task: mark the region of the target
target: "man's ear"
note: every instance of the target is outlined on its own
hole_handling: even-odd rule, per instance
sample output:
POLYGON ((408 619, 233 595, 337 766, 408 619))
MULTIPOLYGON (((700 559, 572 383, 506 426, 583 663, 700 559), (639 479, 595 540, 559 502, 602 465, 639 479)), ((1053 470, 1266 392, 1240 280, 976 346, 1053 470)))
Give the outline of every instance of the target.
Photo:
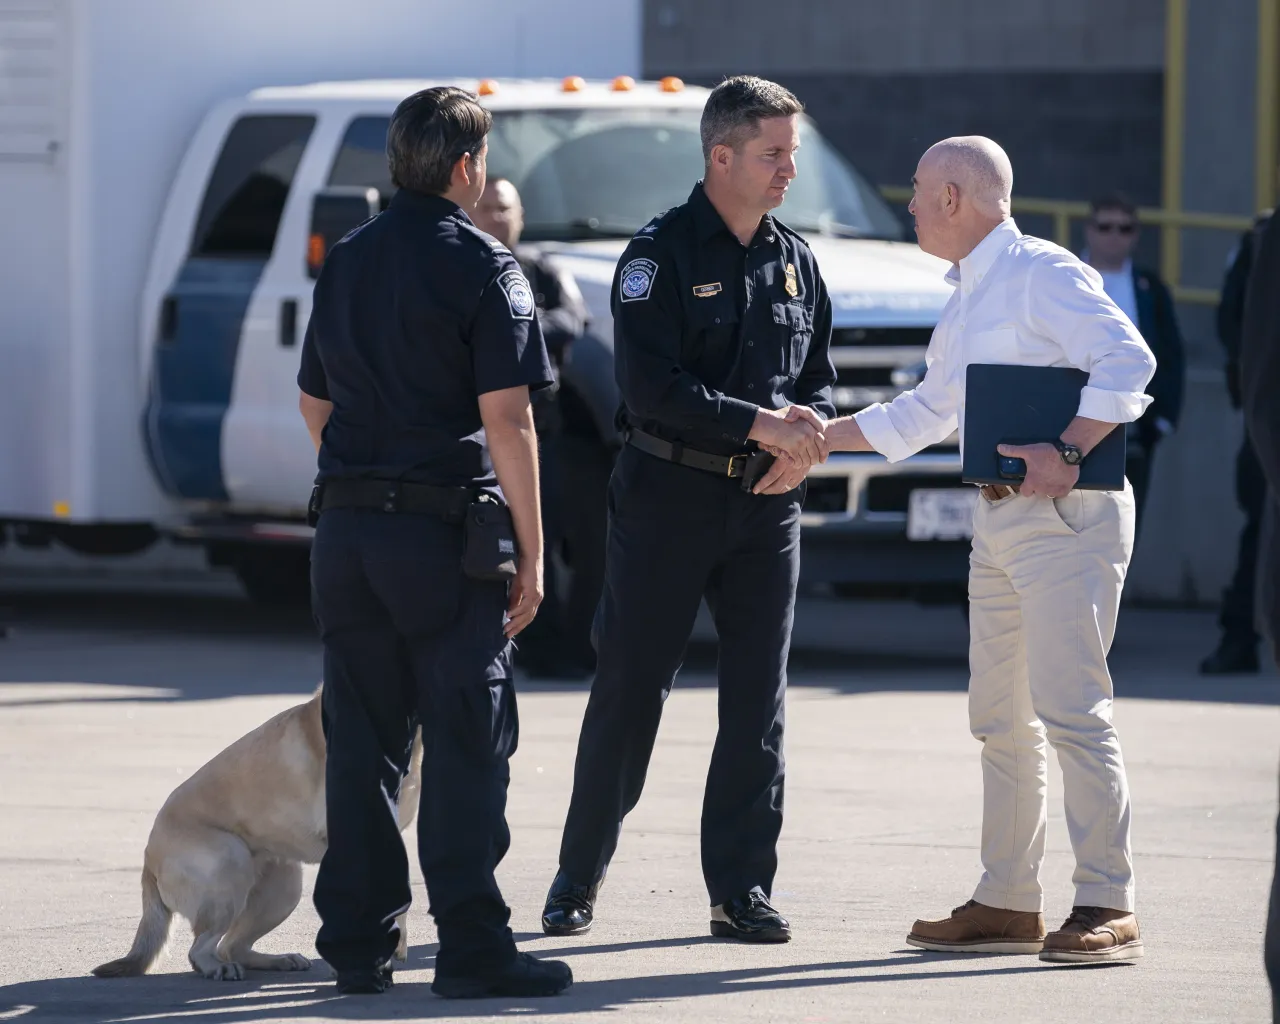
POLYGON ((944 187, 944 199, 948 215, 958 213, 960 195, 957 184, 947 182, 944 187))
POLYGON ((471 153, 466 153, 461 156, 453 166, 451 173, 451 185, 456 186, 470 186, 474 173, 474 166, 471 153))
POLYGON ((710 156, 709 167, 727 168, 731 165, 733 158, 733 152, 732 147, 722 144, 718 144, 712 147, 710 156))

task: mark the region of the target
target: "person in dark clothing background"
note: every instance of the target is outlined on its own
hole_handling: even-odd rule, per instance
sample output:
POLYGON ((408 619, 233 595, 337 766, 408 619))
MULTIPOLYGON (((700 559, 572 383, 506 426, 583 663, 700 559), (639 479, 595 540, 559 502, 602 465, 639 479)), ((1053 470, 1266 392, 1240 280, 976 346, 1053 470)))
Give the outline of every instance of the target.
POLYGON ((623 819, 640 797, 663 706, 705 596, 719 636, 719 727, 706 787, 701 825, 703 873, 710 899, 712 935, 755 942, 787 942, 791 925, 770 905, 784 792, 783 728, 786 669, 799 567, 799 523, 805 472, 824 457, 822 428, 832 415, 831 304, 812 252, 802 238, 771 217, 794 177, 801 103, 781 86, 746 76, 728 79, 710 93, 700 121, 706 180, 695 185, 687 202, 657 217, 635 235, 620 259, 612 287, 617 379, 624 402, 620 415, 626 441, 610 483, 607 571, 596 627, 599 661, 579 739, 572 797, 542 924, 548 934, 577 934, 591 927, 596 896, 617 844, 623 819), (780 478, 756 492, 771 460, 757 445, 782 449, 796 460, 780 478))
POLYGON ((530 394, 552 382, 529 284, 511 253, 467 218, 484 188, 490 114, 461 89, 442 87, 417 92, 402 102, 391 117, 386 149, 396 192, 386 210, 347 235, 329 251, 317 282, 298 375, 300 409, 318 452, 319 471, 310 509, 316 529, 311 554, 313 609, 324 647, 322 712, 326 744, 325 792, 328 845, 316 878, 314 900, 321 921, 316 950, 334 968, 341 993, 379 993, 391 986, 390 957, 400 937, 396 919, 411 903, 408 864, 396 806, 417 722, 424 736, 417 849, 439 938, 432 991, 446 997, 553 995, 572 984, 569 966, 517 953, 495 871, 511 842, 505 814, 509 767, 519 730, 509 643, 536 615, 543 588, 537 457, 530 394), (515 538, 490 533, 492 558, 478 566, 466 522, 493 521, 501 503, 508 507, 515 538), (518 559, 514 579, 498 569, 518 559))
MULTIPOLYGON (((1219 621, 1221 637, 1217 648, 1201 662, 1200 671, 1206 674, 1256 673, 1259 669, 1258 647, 1259 639, 1255 622, 1255 595, 1259 540, 1267 490, 1265 477, 1246 428, 1236 457, 1235 470, 1236 501, 1246 519, 1240 533, 1236 566, 1231 580, 1223 594, 1219 621)), ((1270 217, 1269 211, 1259 217, 1253 229, 1242 237, 1228 267, 1217 312, 1217 332, 1226 354, 1226 384, 1232 407, 1240 410, 1242 405, 1241 354, 1246 292, 1254 262, 1254 251, 1270 217)))
POLYGON ((602 545, 603 526, 595 531, 582 529, 583 517, 575 514, 574 504, 595 504, 598 519, 605 518, 604 495, 583 494, 570 486, 572 467, 568 466, 566 427, 572 428, 573 398, 564 387, 564 368, 572 356, 572 343, 586 331, 589 314, 573 276, 534 245, 520 245, 524 212, 518 191, 510 179, 490 177, 475 211, 475 225, 513 251, 533 291, 539 321, 552 362, 556 383, 533 396, 534 421, 539 439, 543 527, 546 550, 546 595, 537 617, 517 643, 516 663, 533 677, 573 678, 589 674, 594 669, 589 616, 568 614, 585 602, 594 610, 601 586, 600 571, 592 571, 603 559, 589 548, 602 545), (557 557, 567 562, 573 560, 567 588, 557 567, 557 557))
MULTIPOLYGON (((1253 446, 1266 485, 1263 522, 1258 560, 1260 621, 1273 658, 1280 656, 1280 541, 1280 402, 1276 399, 1280 391, 1280 218, 1272 216, 1254 234, 1252 267, 1249 272, 1242 315, 1239 355, 1239 379, 1246 431, 1253 446)), ((1272 993, 1274 1021, 1280 1024, 1280 874, 1274 870, 1264 944, 1264 960, 1272 993)), ((1280 819, 1277 820, 1277 840, 1280 844, 1280 819)))
POLYGON ((1136 206, 1124 195, 1115 193, 1095 200, 1085 230, 1087 247, 1082 257, 1101 274, 1107 295, 1128 315, 1157 359, 1156 373, 1146 390, 1153 400, 1141 418, 1129 426, 1129 449, 1126 474, 1134 490, 1137 527, 1141 527, 1156 449, 1161 441, 1176 430, 1181 415, 1185 378, 1184 346, 1170 290, 1154 271, 1134 265, 1132 256, 1140 237, 1136 206))

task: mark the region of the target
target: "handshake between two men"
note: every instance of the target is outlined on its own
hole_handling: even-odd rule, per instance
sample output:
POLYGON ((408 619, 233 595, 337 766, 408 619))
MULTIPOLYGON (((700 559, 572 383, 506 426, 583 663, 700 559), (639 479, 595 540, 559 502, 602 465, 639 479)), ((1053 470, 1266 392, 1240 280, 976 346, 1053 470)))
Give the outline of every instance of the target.
POLYGON ((775 456, 775 462, 753 487, 754 494, 783 494, 799 486, 813 465, 826 461, 835 440, 830 429, 831 425, 812 409, 802 405, 793 405, 781 410, 759 409, 748 438, 757 442, 759 447, 775 456))

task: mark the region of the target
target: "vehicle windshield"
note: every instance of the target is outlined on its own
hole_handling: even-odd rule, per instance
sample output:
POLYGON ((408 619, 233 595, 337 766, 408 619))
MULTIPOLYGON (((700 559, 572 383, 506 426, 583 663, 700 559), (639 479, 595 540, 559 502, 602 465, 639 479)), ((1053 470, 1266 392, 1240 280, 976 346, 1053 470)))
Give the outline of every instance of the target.
MULTIPOLYGON (((656 215, 685 201, 704 169, 699 132, 700 111, 689 109, 587 109, 495 111, 488 161, 490 175, 508 177, 520 191, 525 209, 524 238, 530 241, 565 240, 600 237, 628 238, 656 215)), ((863 180, 808 122, 802 122, 796 176, 777 215, 784 223, 803 234, 900 239, 901 224, 870 185, 863 180)))
MULTIPOLYGON (((693 184, 703 176, 698 110, 659 108, 580 109, 496 111, 489 139, 488 174, 509 178, 520 191, 525 211, 525 241, 558 241, 597 238, 628 238, 656 215, 686 200, 693 184)), ((796 176, 777 215, 786 225, 806 235, 901 239, 902 226, 877 193, 810 124, 802 119, 796 176)), ((393 192, 384 160, 387 117, 361 117, 350 124, 330 176, 330 184, 374 186, 387 198, 393 192)))

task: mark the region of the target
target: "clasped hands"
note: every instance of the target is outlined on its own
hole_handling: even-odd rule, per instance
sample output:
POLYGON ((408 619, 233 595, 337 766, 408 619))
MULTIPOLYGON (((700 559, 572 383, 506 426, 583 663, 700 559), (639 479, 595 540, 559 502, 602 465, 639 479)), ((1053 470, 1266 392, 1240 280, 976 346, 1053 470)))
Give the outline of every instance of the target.
POLYGON ((754 494, 783 494, 799 486, 813 465, 826 461, 831 449, 825 435, 826 422, 810 407, 794 405, 782 410, 759 409, 749 437, 762 449, 775 456, 775 462, 753 487, 754 494))

